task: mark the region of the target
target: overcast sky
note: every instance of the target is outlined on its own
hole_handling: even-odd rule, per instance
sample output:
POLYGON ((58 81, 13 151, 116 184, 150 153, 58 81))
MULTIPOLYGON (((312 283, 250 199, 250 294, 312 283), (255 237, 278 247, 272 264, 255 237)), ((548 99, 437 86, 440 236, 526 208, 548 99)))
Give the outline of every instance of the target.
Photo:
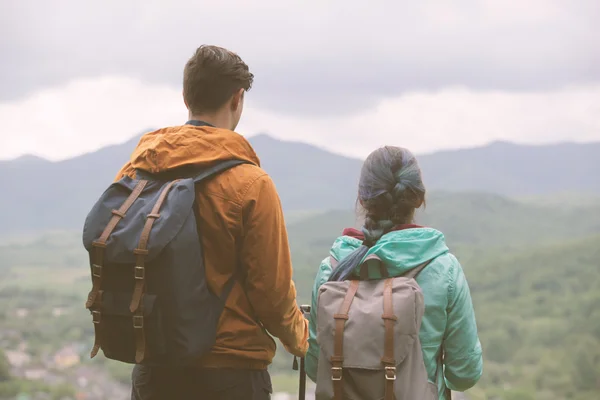
POLYGON ((187 114, 181 96, 182 69, 186 61, 200 44, 218 44, 239 53, 256 76, 238 132, 250 136, 263 131, 279 138, 306 141, 350 155, 363 156, 381 144, 405 146, 421 153, 442 149, 480 145, 496 140, 535 143, 600 140, 600 0, 469 0, 439 1, 277 0, 162 1, 0 0, 0 160, 30 152, 56 161, 128 139, 146 129, 185 122, 187 114))

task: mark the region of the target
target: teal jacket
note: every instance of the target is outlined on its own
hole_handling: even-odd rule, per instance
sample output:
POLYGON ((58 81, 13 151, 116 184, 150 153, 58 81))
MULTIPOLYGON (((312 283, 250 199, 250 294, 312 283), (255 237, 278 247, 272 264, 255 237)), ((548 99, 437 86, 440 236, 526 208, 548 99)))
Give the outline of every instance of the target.
MULTIPOLYGON (((474 386, 482 375, 483 366, 481 345, 478 336, 475 316, 469 288, 460 263, 449 251, 443 234, 436 229, 420 227, 387 232, 366 255, 375 254, 384 262, 390 276, 399 276, 426 261, 435 259, 415 278, 424 293, 425 311, 420 332, 420 339, 429 380, 437 384, 440 399, 445 399, 446 388, 457 391, 464 391, 474 386), (441 352, 442 348, 444 352, 444 369, 441 368, 441 352)), ((309 319, 309 348, 306 358, 306 371, 311 380, 316 381, 319 352, 319 346, 316 340, 316 328, 317 298, 319 287, 327 281, 333 270, 328 257, 322 261, 314 283, 312 295, 312 307, 309 319)), ((349 236, 340 236, 334 243, 330 253, 336 260, 341 260, 362 244, 360 239, 349 236)), ((368 278, 381 278, 378 272, 373 272, 368 278)))

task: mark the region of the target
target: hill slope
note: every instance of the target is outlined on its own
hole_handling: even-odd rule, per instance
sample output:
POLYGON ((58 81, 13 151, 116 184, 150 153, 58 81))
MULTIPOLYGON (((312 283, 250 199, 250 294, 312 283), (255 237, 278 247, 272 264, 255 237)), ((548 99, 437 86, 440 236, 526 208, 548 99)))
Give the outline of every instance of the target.
MULTIPOLYGON (((586 238, 592 235, 600 234, 600 202, 590 206, 564 207, 531 206, 492 194, 441 193, 430 197, 426 211, 418 215, 417 222, 427 226, 435 227, 444 233, 451 251, 459 255, 468 255, 467 263, 475 262, 478 257, 486 257, 490 249, 500 249, 504 252, 514 252, 548 243, 558 243, 586 238)), ((299 284, 297 288, 300 301, 308 301, 313 280, 321 260, 326 257, 335 238, 339 236, 344 228, 352 226, 361 226, 353 211, 334 210, 329 212, 309 216, 289 224, 288 232, 294 261, 294 276, 299 284)))
MULTIPOLYGON (((597 398, 600 394, 597 379, 600 374, 600 279, 600 236, 589 236, 573 241, 539 244, 533 236, 527 247, 516 250, 494 250, 479 246, 463 246, 457 254, 465 269, 476 310, 485 361, 485 372, 479 384, 467 394, 470 400, 498 399, 541 400, 580 400, 597 398)), ((4 317, 0 330, 13 329, 23 333, 34 355, 40 354, 51 346, 57 349, 69 343, 82 343, 81 352, 86 354, 91 345, 93 332, 89 316, 81 304, 90 286, 87 259, 75 233, 60 238, 46 236, 27 244, 15 246, 0 245, 0 320, 4 317), (6 317, 22 307, 30 309, 33 314, 29 319, 6 317), (52 307, 62 307, 67 311, 60 318, 52 315, 52 307)), ((305 303, 316 272, 316 265, 303 263, 294 251, 295 281, 301 295, 300 302, 305 303)), ((296 388, 297 376, 291 369, 291 356, 280 348, 272 368, 273 374, 293 374, 291 388, 296 388)), ((130 366, 113 362, 107 363, 102 357, 89 364, 109 370, 115 367, 126 384, 130 378, 130 366)), ((293 248, 303 248, 300 237, 291 237, 293 248)), ((311 227, 318 233, 323 227, 315 222, 311 227)))
POLYGON ((600 245, 600 236, 593 236, 586 239, 536 247, 517 253, 495 252, 475 259, 465 268, 477 314, 478 325, 486 363, 484 376, 470 397, 474 400, 495 398, 532 400, 537 399, 583 399, 600 398, 600 293, 597 289, 600 285, 600 245))
MULTIPOLYGON (((568 144, 535 147, 497 143, 481 148, 443 152, 419 157, 428 189, 485 191, 509 195, 540 195, 563 192, 600 193, 600 143, 582 145, 568 144)), ((129 156, 139 138, 60 162, 52 162, 29 156, 10 161, 0 161, 0 184, 3 194, 0 198, 0 234, 25 232, 47 229, 80 229, 87 212, 129 156)), ((251 138, 265 170, 271 174, 277 186, 286 211, 309 210, 349 209, 354 206, 357 181, 361 165, 360 160, 334 154, 307 144, 281 141, 265 135, 259 135, 251 138)))
MULTIPOLYGON (((563 206, 535 205, 519 202, 496 194, 436 192, 428 197, 427 208, 419 211, 416 217, 417 223, 441 230, 446 236, 450 246, 461 246, 468 245, 492 247, 513 247, 559 240, 568 240, 600 233, 600 201, 587 205, 563 206)), ((340 235, 344 227, 360 227, 361 221, 352 210, 334 210, 311 215, 289 224, 289 234, 292 242, 297 241, 301 242, 303 248, 310 246, 327 251, 335 238, 340 235)))

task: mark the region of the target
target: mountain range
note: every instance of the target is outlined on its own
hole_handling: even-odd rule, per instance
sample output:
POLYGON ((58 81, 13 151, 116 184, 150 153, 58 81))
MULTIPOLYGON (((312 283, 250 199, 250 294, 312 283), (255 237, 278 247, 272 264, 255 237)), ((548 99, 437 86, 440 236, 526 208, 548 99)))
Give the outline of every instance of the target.
MULTIPOLYGON (((418 156, 426 186, 431 191, 462 192, 486 192, 512 197, 563 195, 567 193, 583 196, 598 196, 600 192, 600 142, 583 144, 567 143, 540 146, 520 145, 503 142, 495 142, 484 147, 446 151, 418 156)), ((124 143, 110 146, 63 161, 53 162, 30 155, 7 161, 0 161, 0 185, 3 194, 0 198, 0 235, 54 229, 80 229, 86 214, 97 198, 110 183, 140 139, 136 137, 124 143)), ((304 143, 279 140, 267 135, 257 135, 249 139, 261 160, 262 167, 271 175, 278 189, 286 213, 343 209, 352 209, 355 205, 357 185, 362 160, 341 155, 304 143)))

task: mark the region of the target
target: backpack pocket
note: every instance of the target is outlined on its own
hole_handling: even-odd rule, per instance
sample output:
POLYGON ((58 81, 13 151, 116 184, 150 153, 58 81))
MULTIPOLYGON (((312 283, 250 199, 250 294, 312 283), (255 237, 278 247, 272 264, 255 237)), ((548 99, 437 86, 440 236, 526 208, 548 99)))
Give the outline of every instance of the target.
POLYGON ((144 294, 141 305, 143 318, 136 318, 134 327, 134 316, 129 310, 132 294, 124 292, 103 292, 100 307, 92 308, 92 313, 99 313, 95 319, 102 349, 104 354, 107 358, 133 364, 135 363, 136 336, 142 329, 145 342, 146 361, 150 361, 164 354, 166 350, 163 328, 163 317, 157 303, 157 296, 152 294, 144 294))
POLYGON ((350 400, 383 400, 385 395, 385 377, 383 370, 378 370, 355 368, 344 368, 343 373, 343 398, 350 400))

